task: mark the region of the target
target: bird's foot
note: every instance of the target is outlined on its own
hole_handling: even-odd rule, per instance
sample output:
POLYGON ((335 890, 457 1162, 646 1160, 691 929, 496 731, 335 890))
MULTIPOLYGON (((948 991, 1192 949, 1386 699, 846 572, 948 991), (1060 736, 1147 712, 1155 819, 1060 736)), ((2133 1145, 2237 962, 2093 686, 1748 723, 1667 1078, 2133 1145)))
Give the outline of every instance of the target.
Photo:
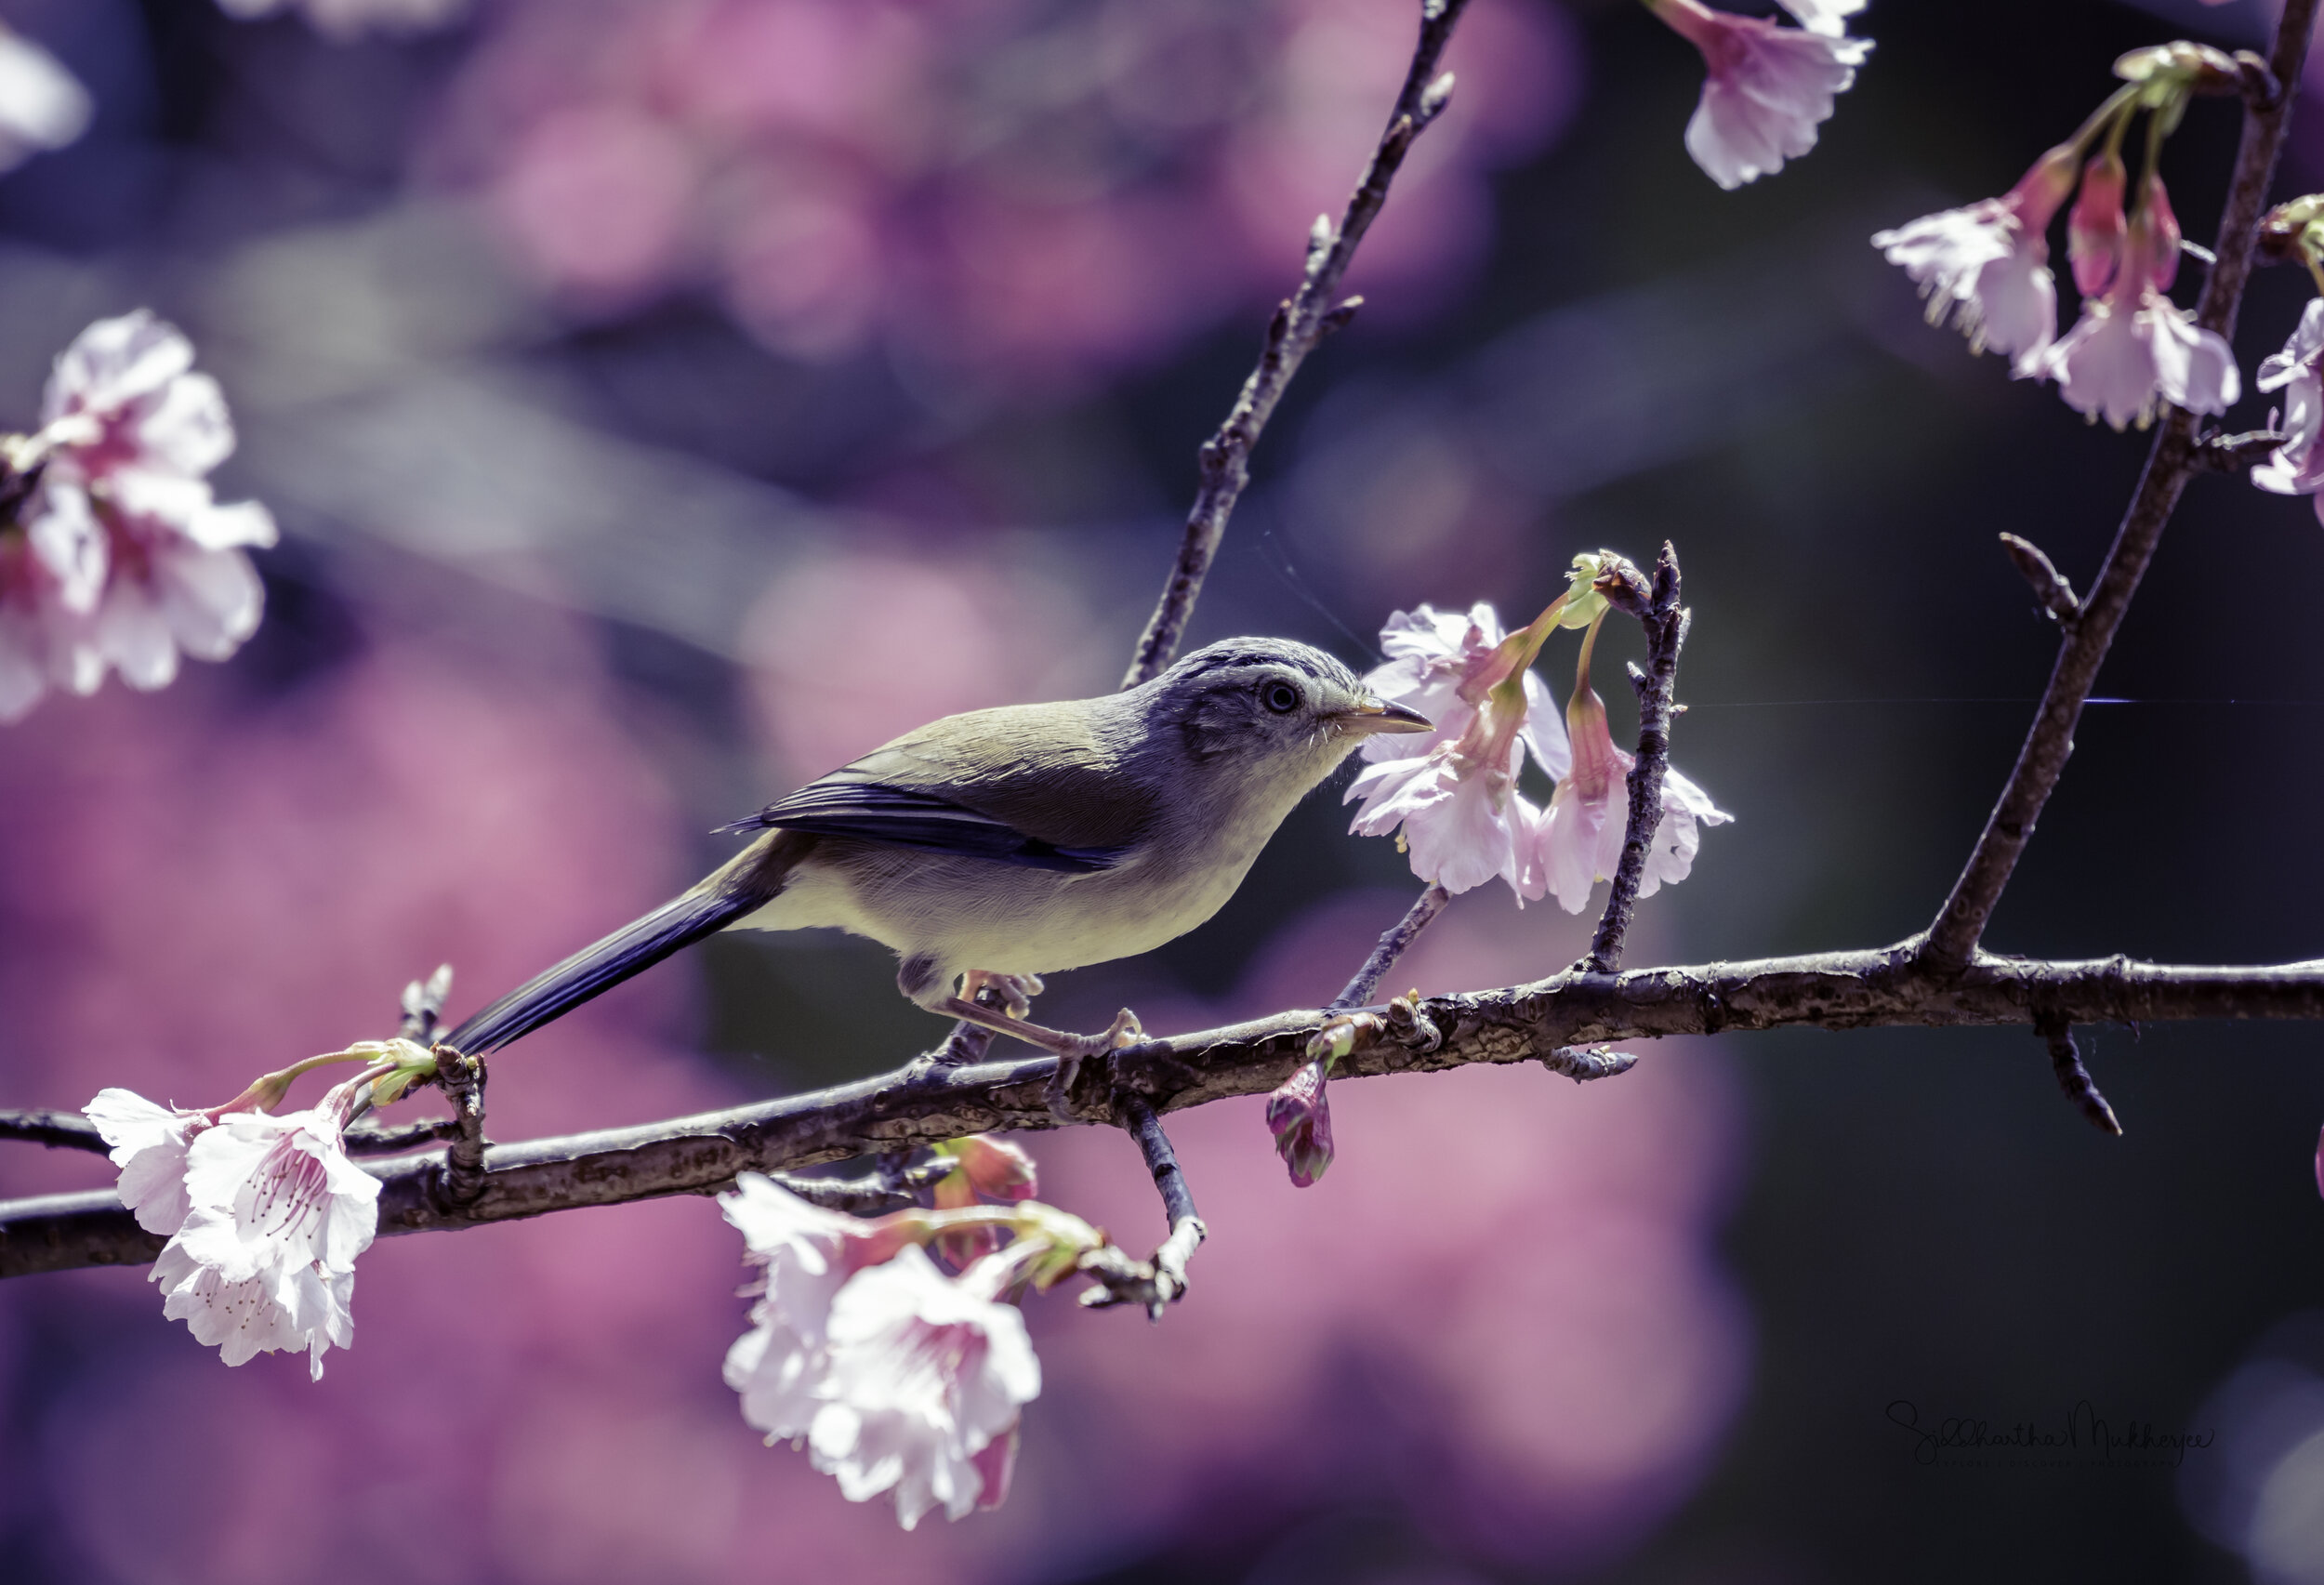
POLYGON ((1031 1010, 1031 998, 1042 993, 1046 985, 1038 974, 1018 974, 970 970, 963 977, 962 995, 966 1000, 1001 1010, 1012 1019, 1024 1020, 1031 1010))
MULTIPOLYGON (((1137 1043, 1143 1036, 1142 1024, 1132 1010, 1122 1009, 1107 1030, 1096 1036, 1077 1035, 1035 1024, 1015 1014, 999 1011, 979 1001, 953 996, 931 1010, 1010 1036, 1071 1062, 1137 1043)), ((998 977, 985 976, 987 983, 998 977)))

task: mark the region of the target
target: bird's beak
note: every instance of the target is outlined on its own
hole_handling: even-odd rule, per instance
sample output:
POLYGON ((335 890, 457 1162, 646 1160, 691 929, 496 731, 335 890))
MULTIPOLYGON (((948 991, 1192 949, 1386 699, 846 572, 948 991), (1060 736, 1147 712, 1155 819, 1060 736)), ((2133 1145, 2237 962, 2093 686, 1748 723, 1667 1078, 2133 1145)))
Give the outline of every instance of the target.
POLYGON ((1433 731, 1433 723, 1417 712, 1399 705, 1385 702, 1375 697, 1367 697, 1364 702, 1342 713, 1340 718, 1344 730, 1359 734, 1419 733, 1433 731))

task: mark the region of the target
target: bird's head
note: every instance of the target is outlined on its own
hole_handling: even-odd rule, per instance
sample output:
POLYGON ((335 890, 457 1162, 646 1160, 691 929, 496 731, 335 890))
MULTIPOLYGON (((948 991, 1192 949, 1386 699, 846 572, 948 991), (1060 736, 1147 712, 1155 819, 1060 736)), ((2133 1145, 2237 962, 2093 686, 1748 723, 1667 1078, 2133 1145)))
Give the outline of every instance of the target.
POLYGON ((1345 665, 1309 645, 1278 639, 1245 638, 1218 642, 1187 655, 1152 683, 1149 722, 1191 761, 1216 769, 1282 781, 1294 799, 1314 786, 1366 737, 1376 733, 1428 732, 1433 724, 1414 711, 1376 698, 1345 665))

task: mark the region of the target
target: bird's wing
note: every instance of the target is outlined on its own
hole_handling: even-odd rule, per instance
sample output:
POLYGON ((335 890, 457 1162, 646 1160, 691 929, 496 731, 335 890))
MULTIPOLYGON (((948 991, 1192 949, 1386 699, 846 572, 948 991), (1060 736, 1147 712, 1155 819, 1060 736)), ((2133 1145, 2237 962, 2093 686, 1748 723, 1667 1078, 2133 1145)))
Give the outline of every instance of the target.
POLYGON ((807 786, 727 830, 774 827, 808 834, 851 838, 1067 873, 1092 873, 1115 867, 1129 851, 1129 845, 1063 846, 1032 835, 1005 820, 931 791, 853 778, 843 772, 807 786))

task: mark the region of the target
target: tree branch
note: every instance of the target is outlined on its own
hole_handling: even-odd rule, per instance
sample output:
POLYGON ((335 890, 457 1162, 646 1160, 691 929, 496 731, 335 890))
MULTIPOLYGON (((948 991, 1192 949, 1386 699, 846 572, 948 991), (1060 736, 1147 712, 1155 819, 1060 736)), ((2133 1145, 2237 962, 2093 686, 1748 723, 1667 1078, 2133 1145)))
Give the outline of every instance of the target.
MULTIPOLYGON (((1965 866, 1919 948, 1933 964, 1958 969, 1969 961, 2072 749, 2073 733, 2095 678, 2188 478, 2202 466, 2195 415, 2172 406, 2161 425, 2136 490, 2091 592, 2065 636, 2053 672, 2012 774, 1965 866)), ((2216 259, 2207 277, 2196 317, 2202 327, 2230 337, 2252 263, 2263 208, 2287 130, 2319 0, 2286 0, 2267 64, 2281 91, 2272 96, 2248 95, 2241 139, 2215 246, 2216 259)))
POLYGON ((1608 598, 1642 622, 1648 644, 1649 668, 1644 674, 1631 667, 1631 675, 1640 709, 1638 751, 1628 776, 1628 809, 1625 839, 1602 918, 1586 961, 1590 973, 1611 973, 1618 968, 1654 835, 1661 823, 1678 657, 1689 622, 1689 614, 1680 603, 1680 575, 1673 545, 1666 541, 1658 558, 1651 594, 1642 606, 1635 571, 1625 561, 1611 580, 1619 590, 1608 598))
POLYGON ((1414 139, 1443 112, 1450 97, 1451 77, 1437 75, 1438 63, 1468 0, 1424 0, 1416 49, 1389 122, 1335 232, 1327 216, 1316 220, 1301 284, 1273 316, 1260 359, 1224 422, 1200 451, 1200 482, 1170 578, 1139 642, 1122 685, 1126 689, 1148 680, 1169 667, 1230 517, 1248 482, 1249 455, 1291 379, 1306 357, 1327 335, 1349 323, 1361 298, 1331 303, 1354 253, 1380 210, 1414 139))
MULTIPOLYGON (((2163 966, 2118 958, 2054 962, 1979 954, 1957 972, 1934 967, 1905 944, 1887 948, 1593 975, 1570 971, 1530 984, 1387 1005, 1377 1029, 1337 1065, 1338 1078, 1573 1057, 1565 1048, 1637 1038, 1803 1026, 1842 1029, 1891 1025, 2040 1027, 2041 1020, 2139 1024, 2216 1018, 2324 1019, 2324 959, 2265 967, 2163 966)), ((1046 1093, 1057 1063, 1045 1055, 958 1067, 915 1066, 832 1090, 651 1125, 488 1147, 481 1194, 465 1206, 442 1198, 438 1161, 426 1156, 368 1166, 382 1180, 381 1235, 474 1227, 567 1209, 725 1189, 740 1170, 781 1171, 988 1131, 1058 1128, 1046 1093)), ((1144 1098, 1156 1114, 1273 1090, 1306 1061, 1304 1048, 1329 1012, 1302 1010, 1124 1048, 1107 1063, 1089 1063, 1075 1088, 1078 1119, 1121 1125, 1123 1095, 1144 1098)), ((0 1203, 0 1276, 152 1260, 165 1240, 139 1229, 112 1190, 0 1203)))

